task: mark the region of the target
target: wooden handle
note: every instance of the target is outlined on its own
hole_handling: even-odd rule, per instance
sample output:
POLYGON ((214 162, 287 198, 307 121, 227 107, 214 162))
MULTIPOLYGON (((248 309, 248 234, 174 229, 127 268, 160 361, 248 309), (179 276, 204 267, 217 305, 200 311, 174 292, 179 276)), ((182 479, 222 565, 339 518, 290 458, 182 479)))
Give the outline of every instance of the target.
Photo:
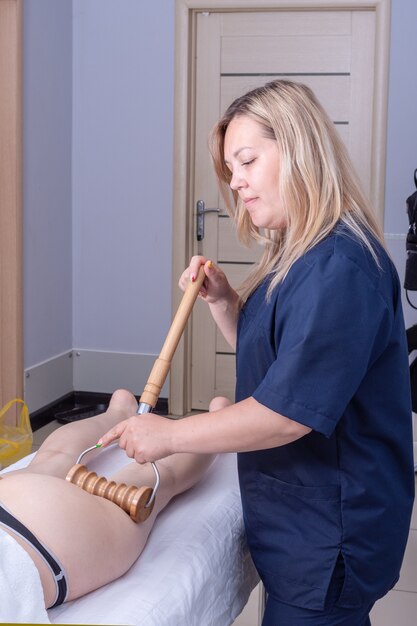
POLYGON ((204 266, 201 266, 194 282, 190 282, 186 289, 168 333, 159 356, 156 360, 149 376, 140 400, 141 403, 145 403, 154 408, 158 399, 162 387, 165 381, 170 368, 172 359, 189 317, 205 277, 204 266))

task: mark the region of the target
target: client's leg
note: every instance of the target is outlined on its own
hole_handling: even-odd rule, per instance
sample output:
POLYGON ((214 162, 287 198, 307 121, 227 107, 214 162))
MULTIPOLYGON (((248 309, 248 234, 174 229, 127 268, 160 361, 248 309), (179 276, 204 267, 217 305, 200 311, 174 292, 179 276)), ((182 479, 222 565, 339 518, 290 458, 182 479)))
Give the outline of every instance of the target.
MULTIPOLYGON (((99 433, 95 432, 95 428, 80 428, 83 422, 74 425, 74 429, 65 427, 59 430, 69 432, 69 440, 53 437, 54 447, 45 446, 45 459, 37 465, 41 470, 11 475, 8 480, 0 481, 0 502, 39 539, 63 566, 68 586, 68 600, 76 598, 113 580, 128 570, 142 551, 157 515, 172 497, 195 484, 200 479, 212 460, 211 455, 177 454, 157 462, 162 477, 153 512, 143 524, 137 524, 116 505, 102 498, 95 497, 67 482, 45 474, 51 463, 57 474, 74 463, 74 458, 66 459, 60 449, 74 446, 72 453, 76 453, 74 439, 82 449, 98 439, 102 432, 118 421, 131 414, 136 407, 135 403, 126 391, 114 395, 108 411, 100 419, 90 418, 84 421, 98 423, 99 433), (82 433, 78 440, 79 429, 82 433)), ((23 540, 21 544, 31 557, 39 571, 44 591, 46 606, 50 606, 54 600, 57 587, 48 568, 41 557, 23 540)), ((132 462, 127 469, 118 473, 117 479, 135 484, 153 484, 153 475, 150 465, 144 467, 132 462)), ((223 399, 211 403, 214 410, 225 406, 223 399)))
MULTIPOLYGON (((62 426, 50 434, 41 446, 30 464, 22 470, 16 472, 27 472, 53 475, 59 477, 64 478, 70 469, 76 462, 79 455, 86 449, 94 445, 103 433, 121 421, 135 414, 137 409, 137 403, 135 398, 129 391, 119 390, 113 394, 107 410, 102 414, 62 426)), ((97 453, 93 451, 82 460, 87 463, 97 453)))
MULTIPOLYGON (((160 487, 158 491, 155 506, 155 514, 165 506, 171 498, 190 488, 200 480, 214 459, 215 455, 199 455, 191 453, 176 453, 156 462, 160 477, 160 487)), ((144 486, 153 486, 155 482, 155 475, 151 464, 139 465, 135 461, 120 469, 112 476, 112 480, 129 485, 144 486)), ((230 400, 224 397, 216 397, 210 402, 209 411, 219 410, 231 404, 230 400)))
POLYGON ((231 405, 231 401, 226 397, 221 396, 217 396, 212 399, 209 405, 209 411, 211 412, 219 410, 231 405))

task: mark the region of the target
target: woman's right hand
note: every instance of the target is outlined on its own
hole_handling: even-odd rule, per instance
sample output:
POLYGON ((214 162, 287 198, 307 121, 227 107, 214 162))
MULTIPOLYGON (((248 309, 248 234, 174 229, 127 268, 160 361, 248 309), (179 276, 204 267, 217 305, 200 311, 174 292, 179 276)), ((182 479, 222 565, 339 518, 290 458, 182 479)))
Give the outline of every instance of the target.
POLYGON ((202 256, 193 256, 189 266, 182 274, 179 281, 179 286, 184 291, 191 280, 195 279, 201 266, 204 266, 205 278, 198 295, 209 304, 210 310, 214 320, 225 338, 234 351, 236 349, 237 327, 240 305, 240 299, 237 293, 230 285, 223 271, 211 261, 202 256))
POLYGON ((193 256, 188 267, 183 273, 179 280, 179 286, 184 292, 190 280, 194 280, 198 273, 200 266, 204 265, 205 278, 198 295, 209 304, 215 304, 220 301, 225 300, 234 299, 236 293, 230 285, 223 271, 211 261, 202 256, 193 256))

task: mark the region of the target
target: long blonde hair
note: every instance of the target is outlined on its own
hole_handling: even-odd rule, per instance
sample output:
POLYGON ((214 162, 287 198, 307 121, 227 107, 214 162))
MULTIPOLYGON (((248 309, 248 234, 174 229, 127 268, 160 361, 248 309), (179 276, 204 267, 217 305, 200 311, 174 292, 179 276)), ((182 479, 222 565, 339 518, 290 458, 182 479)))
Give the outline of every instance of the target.
POLYGON ((253 239, 262 242, 265 247, 261 258, 239 290, 244 301, 267 276, 272 275, 267 295, 284 279, 294 262, 329 234, 339 221, 345 224, 351 233, 357 236, 370 251, 378 265, 378 259, 369 237, 369 232, 383 245, 383 235, 369 202, 362 190, 347 152, 332 122, 310 89, 305 85, 283 80, 276 80, 251 91, 234 101, 212 130, 209 141, 210 150, 220 189, 230 216, 234 219, 239 240, 248 246, 253 239), (238 116, 249 116, 260 124, 266 136, 276 140, 280 151, 281 165, 279 181, 279 191, 286 214, 286 227, 281 230, 259 230, 251 221, 250 217, 236 191, 230 191, 231 173, 225 163, 224 144, 226 131, 231 121, 238 116))

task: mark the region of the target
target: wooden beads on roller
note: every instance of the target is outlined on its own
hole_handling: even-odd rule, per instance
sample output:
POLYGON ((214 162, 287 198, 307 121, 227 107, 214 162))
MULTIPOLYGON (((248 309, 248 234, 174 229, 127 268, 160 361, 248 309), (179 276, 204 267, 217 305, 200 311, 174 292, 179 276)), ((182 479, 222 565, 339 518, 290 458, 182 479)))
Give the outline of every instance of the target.
POLYGON ((148 507, 147 505, 152 495, 152 488, 143 486, 139 488, 135 486, 128 486, 124 483, 118 484, 114 481, 109 481, 103 477, 99 477, 95 472, 89 471, 85 465, 76 464, 71 469, 66 476, 66 480, 80 487, 84 490, 91 494, 103 497, 120 506, 125 512, 129 514, 132 520, 136 522, 143 522, 148 518, 153 509, 154 499, 148 507))

